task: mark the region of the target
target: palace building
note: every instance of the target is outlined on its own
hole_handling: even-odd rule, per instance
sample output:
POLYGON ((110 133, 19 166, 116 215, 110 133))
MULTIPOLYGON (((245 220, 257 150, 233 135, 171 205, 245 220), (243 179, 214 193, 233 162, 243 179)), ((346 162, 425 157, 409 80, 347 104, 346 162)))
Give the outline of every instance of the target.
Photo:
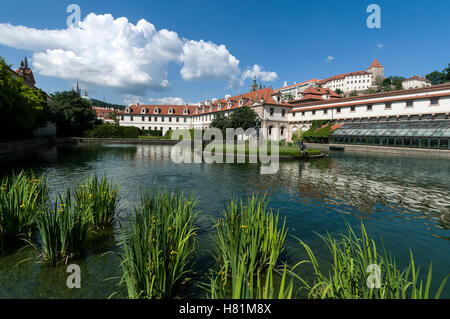
POLYGON ((396 146, 405 147, 425 147, 445 149, 449 149, 450 129, 450 83, 440 85, 380 93, 324 101, 306 103, 294 106, 290 112, 290 131, 305 130, 310 129, 313 120, 326 120, 343 125, 334 132, 330 139, 330 143, 343 143, 396 146))
POLYGON ((161 130, 164 135, 168 130, 189 129, 207 129, 217 114, 221 113, 227 116, 231 115, 238 107, 248 106, 256 112, 261 120, 261 129, 268 138, 279 139, 289 139, 289 131, 288 112, 292 109, 292 105, 283 101, 280 93, 275 91, 271 88, 259 89, 243 94, 212 101, 207 101, 198 105, 133 105, 129 106, 119 114, 120 125, 125 126, 135 126, 142 129, 161 130), (279 128, 280 136, 276 135, 278 131, 272 128, 279 128))
POLYGON ((217 114, 222 113, 227 117, 239 107, 248 106, 256 112, 261 120, 261 133, 267 138, 275 140, 284 140, 291 141, 293 135, 300 130, 304 131, 310 128, 314 120, 321 120, 332 121, 340 126, 351 125, 358 123, 397 123, 404 122, 443 121, 450 124, 450 83, 428 87, 364 95, 344 98, 327 88, 309 87, 299 94, 296 99, 288 102, 283 99, 280 91, 266 88, 214 101, 207 101, 198 105, 131 105, 118 114, 120 125, 125 126, 135 126, 143 129, 160 130, 165 134, 168 130, 191 129, 207 129, 217 114))
POLYGON ((338 89, 345 94, 349 94, 355 91, 360 92, 365 91, 376 86, 376 82, 384 80, 384 67, 375 59, 367 70, 345 73, 337 75, 321 80, 314 79, 289 86, 286 83, 282 88, 275 90, 280 92, 286 99, 297 99, 300 93, 310 87, 322 87, 336 91, 338 89))

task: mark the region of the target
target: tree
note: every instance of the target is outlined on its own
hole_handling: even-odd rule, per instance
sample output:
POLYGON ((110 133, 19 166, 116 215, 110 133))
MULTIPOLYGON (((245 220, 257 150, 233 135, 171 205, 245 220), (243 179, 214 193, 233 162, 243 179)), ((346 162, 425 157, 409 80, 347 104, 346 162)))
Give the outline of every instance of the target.
POLYGON ((59 136, 80 136, 87 130, 93 127, 94 122, 95 124, 96 115, 89 102, 81 98, 77 92, 73 91, 66 91, 64 92, 56 92, 54 95, 52 100, 49 104, 52 117, 57 126, 57 131, 59 136))
POLYGON ((391 86, 393 86, 394 90, 403 90, 403 86, 402 83, 405 78, 400 76, 391 76, 389 78, 391 82, 391 86))
POLYGON ((0 56, 0 139, 5 139, 29 137, 33 129, 46 122, 47 112, 48 108, 46 94, 40 90, 36 90, 25 85, 22 77, 16 75, 6 63, 4 59, 0 56))
POLYGON ((447 69, 446 67, 443 71, 444 74, 445 72, 445 78, 446 82, 450 82, 450 62, 447 67, 447 69))
POLYGON ((433 85, 435 85, 442 84, 446 82, 446 76, 448 76, 444 73, 438 72, 439 71, 435 71, 428 74, 425 77, 425 78, 431 81, 433 85))
POLYGON ((358 92, 356 90, 352 91, 349 95, 350 97, 357 96, 358 96, 358 92))
POLYGON ((334 91, 339 95, 343 95, 344 92, 340 89, 338 88, 334 91))
POLYGON ((225 113, 218 113, 214 118, 210 125, 210 127, 212 127, 217 128, 221 130, 223 134, 225 134, 226 128, 229 127, 229 119, 223 114, 225 113))
POLYGON ((250 107, 246 106, 244 106, 235 110, 231 115, 228 120, 229 121, 228 126, 228 127, 233 128, 241 128, 245 130, 249 128, 253 128, 255 127, 258 116, 255 111, 253 111, 250 107))

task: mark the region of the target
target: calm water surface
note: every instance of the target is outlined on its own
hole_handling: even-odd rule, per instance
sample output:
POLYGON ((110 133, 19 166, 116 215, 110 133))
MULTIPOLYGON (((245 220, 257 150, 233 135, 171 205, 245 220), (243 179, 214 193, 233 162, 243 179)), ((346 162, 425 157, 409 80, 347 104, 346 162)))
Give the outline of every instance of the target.
MULTIPOLYGON (((417 264, 427 268, 432 260, 434 285, 450 272, 450 161, 446 159, 376 155, 360 155, 332 152, 329 157, 308 162, 282 161, 277 175, 260 175, 260 164, 175 164, 170 159, 170 146, 85 144, 81 146, 49 148, 27 157, 1 158, 0 175, 22 168, 47 175, 52 192, 74 186, 92 173, 114 177, 120 186, 120 223, 126 224, 126 214, 139 203, 140 189, 156 185, 191 192, 197 196, 199 247, 195 270, 203 274, 211 265, 211 233, 216 219, 221 216, 226 202, 233 197, 244 197, 254 192, 263 193, 267 191, 270 198, 270 206, 287 219, 288 236, 281 259, 294 264, 306 256, 294 236, 308 243, 315 251, 321 261, 327 261, 329 257, 323 244, 316 233, 336 235, 345 230, 346 221, 357 229, 362 218, 370 236, 385 244, 401 264, 407 264, 411 248, 417 264)), ((0 258, 0 298, 107 298, 117 291, 116 297, 123 297, 124 289, 117 286, 120 274, 117 243, 120 239, 120 228, 118 224, 89 240, 86 257, 74 262, 80 265, 82 273, 82 288, 70 290, 66 286, 67 275, 65 266, 54 268, 36 263, 37 252, 30 248, 10 247, 0 258)), ((204 292, 193 285, 183 293, 191 297, 204 297, 204 292)), ((442 297, 450 297, 449 283, 442 297)), ((199 275, 196 280, 205 280, 199 275)), ((303 274, 308 275, 306 267, 303 274)))

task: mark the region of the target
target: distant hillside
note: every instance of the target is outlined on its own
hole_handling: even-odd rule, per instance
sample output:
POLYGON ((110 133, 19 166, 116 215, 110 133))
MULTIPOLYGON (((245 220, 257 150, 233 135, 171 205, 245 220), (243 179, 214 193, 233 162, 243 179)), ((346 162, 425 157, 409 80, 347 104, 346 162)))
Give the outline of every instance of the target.
POLYGON ((101 101, 94 99, 91 98, 90 101, 91 105, 99 107, 110 108, 120 109, 122 110, 126 108, 124 107, 126 106, 122 105, 113 104, 101 101))

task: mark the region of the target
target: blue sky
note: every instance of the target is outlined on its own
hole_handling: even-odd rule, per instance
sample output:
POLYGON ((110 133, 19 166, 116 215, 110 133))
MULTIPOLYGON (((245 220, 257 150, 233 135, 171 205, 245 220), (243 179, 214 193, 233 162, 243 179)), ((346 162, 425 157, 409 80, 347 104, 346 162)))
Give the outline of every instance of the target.
POLYGON ((147 104, 165 101, 180 101, 193 103, 213 98, 221 98, 228 94, 234 95, 248 91, 255 68, 268 87, 280 88, 286 80, 288 85, 314 78, 325 78, 336 74, 366 69, 376 57, 385 68, 385 75, 424 75, 435 70, 441 71, 450 61, 450 0, 408 0, 382 1, 378 0, 314 1, 233 1, 55 1, 23 1, 19 3, 7 2, 2 4, 0 15, 0 55, 16 68, 25 55, 29 57, 38 86, 49 92, 71 89, 77 78, 91 97, 121 104, 138 100, 147 104), (66 7, 73 2, 80 6, 82 21, 90 13, 94 13, 90 25, 90 35, 75 32, 70 34, 60 32, 66 29, 66 7), (381 29, 369 29, 366 25, 367 5, 377 3, 381 9, 381 29), (109 47, 112 40, 105 41, 104 35, 115 36, 113 29, 128 38, 117 51, 109 47), (141 18, 146 20, 144 29, 149 30, 153 26, 159 37, 150 40, 134 29, 141 18), (108 21, 100 25, 98 18, 105 14, 111 14, 112 21, 123 16, 129 20, 117 28, 109 28, 108 21), (50 38, 45 30, 60 30, 50 38), (146 54, 138 50, 148 41, 146 54), (77 39, 89 44, 84 47, 77 43, 77 39), (61 61, 68 62, 70 66, 58 65, 61 61), (165 28, 169 33, 160 32, 165 28))

